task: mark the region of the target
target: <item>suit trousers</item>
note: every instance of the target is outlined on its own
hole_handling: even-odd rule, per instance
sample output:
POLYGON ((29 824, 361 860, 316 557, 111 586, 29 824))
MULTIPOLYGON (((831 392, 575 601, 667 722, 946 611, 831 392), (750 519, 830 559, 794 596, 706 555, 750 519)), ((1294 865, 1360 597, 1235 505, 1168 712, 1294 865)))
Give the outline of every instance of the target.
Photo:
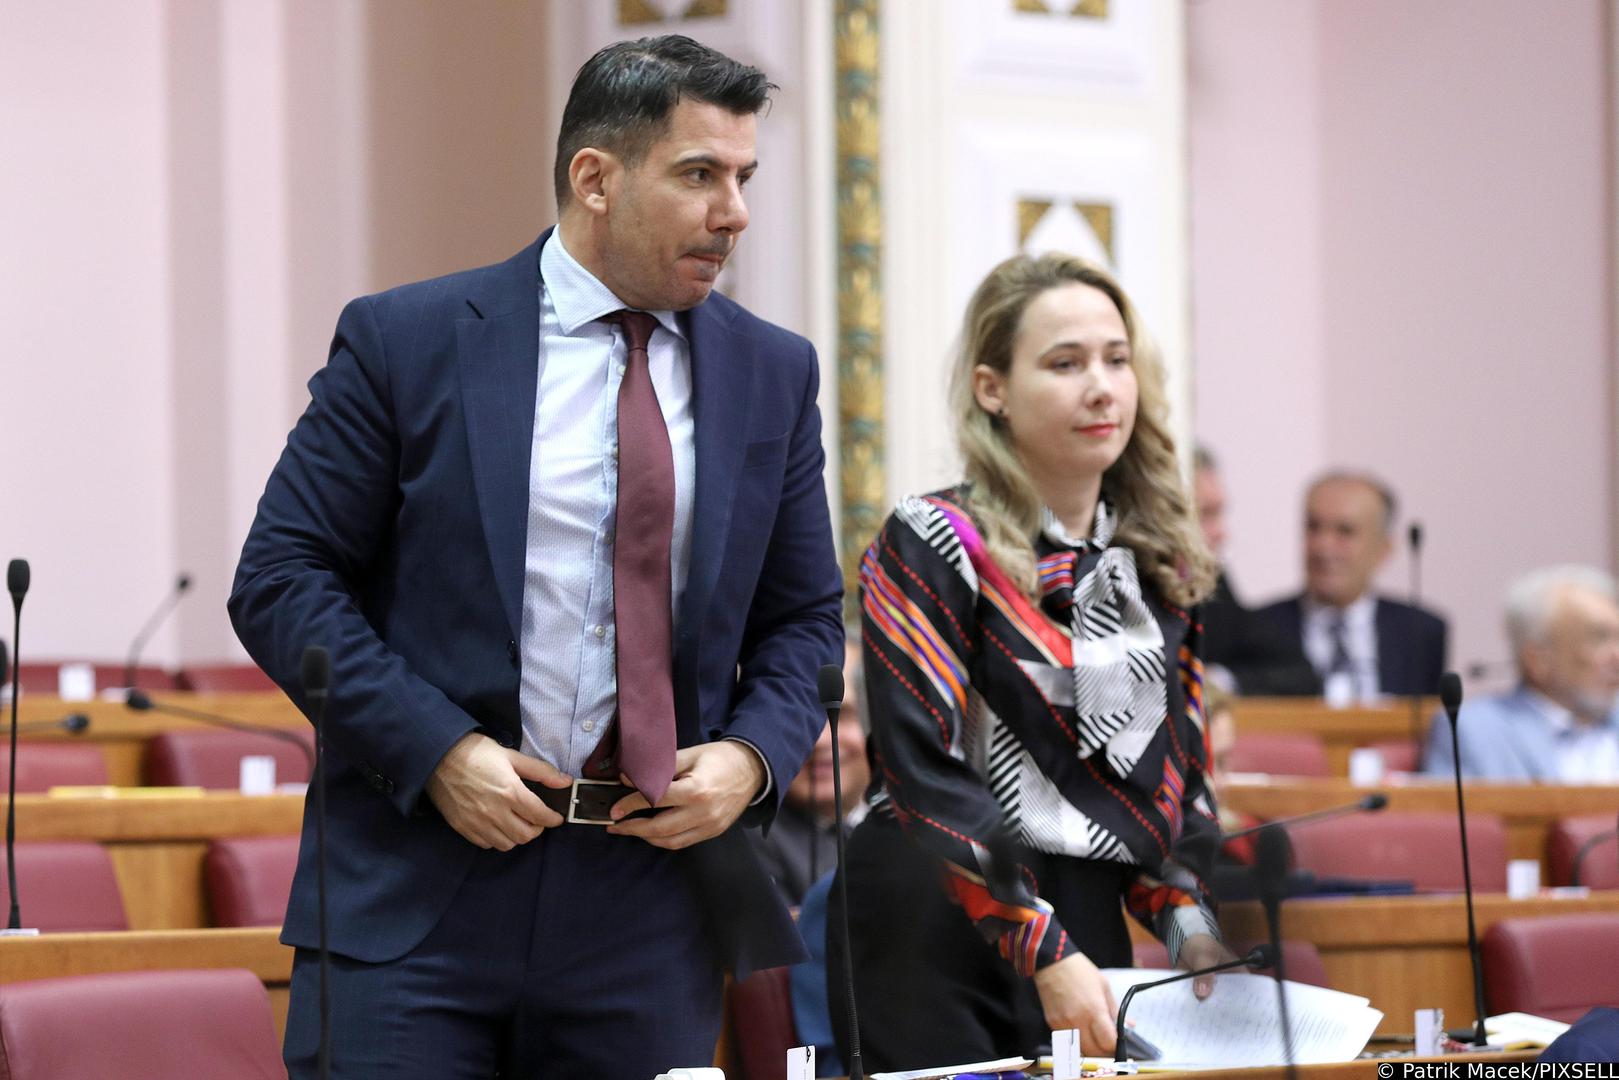
MULTIPOLYGON (((486 1080, 493 1077, 544 1080, 581 1077, 644 1080, 670 1068, 711 1065, 720 1027, 723 974, 681 857, 634 838, 609 836, 600 826, 563 825, 510 852, 480 851, 448 910, 420 944, 398 960, 369 964, 333 954, 330 971, 332 1076, 486 1080)), ((299 948, 295 959, 284 1053, 291 1080, 317 1076, 318 1024, 318 953, 299 948)))
MULTIPOLYGON (((940 861, 907 838, 892 817, 871 815, 857 827, 847 845, 850 932, 863 1062, 868 1071, 903 1070, 1049 1052, 1050 1036, 1032 979, 1020 976, 945 892, 940 861)), ((1048 901, 1076 947, 1100 967, 1129 967, 1133 952, 1120 898, 1134 873, 1122 864, 1024 852, 1020 860, 1037 878, 1041 897, 1048 901)), ((842 953, 829 939, 839 917, 839 892, 834 884, 828 916, 828 991, 839 1053, 849 1060, 842 953)))

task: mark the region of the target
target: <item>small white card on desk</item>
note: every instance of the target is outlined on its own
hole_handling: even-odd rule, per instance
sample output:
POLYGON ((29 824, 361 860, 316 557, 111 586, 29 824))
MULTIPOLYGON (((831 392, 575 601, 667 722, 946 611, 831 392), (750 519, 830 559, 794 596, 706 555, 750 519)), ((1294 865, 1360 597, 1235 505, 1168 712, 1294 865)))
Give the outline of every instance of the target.
POLYGON ((1053 1068, 1053 1080, 1080 1080, 1082 1073, 1082 1061, 1079 1033, 1078 1029, 1065 1029, 1052 1032, 1053 1068))
POLYGON ((815 1080, 816 1070, 815 1048, 811 1046, 793 1047, 787 1051, 787 1059, 786 1080, 815 1080))
POLYGON ((1414 1051, 1417 1056, 1437 1056, 1444 1053, 1445 1030, 1443 1009, 1419 1009, 1415 1011, 1414 1024, 1415 1035, 1414 1044, 1414 1051))
POLYGON ((58 696, 64 701, 89 701, 95 698, 95 679, 93 666, 87 662, 63 663, 58 670, 58 696))
POLYGON ((265 795, 274 794, 276 789, 276 759, 269 755, 245 755, 239 761, 239 792, 244 795, 265 795))

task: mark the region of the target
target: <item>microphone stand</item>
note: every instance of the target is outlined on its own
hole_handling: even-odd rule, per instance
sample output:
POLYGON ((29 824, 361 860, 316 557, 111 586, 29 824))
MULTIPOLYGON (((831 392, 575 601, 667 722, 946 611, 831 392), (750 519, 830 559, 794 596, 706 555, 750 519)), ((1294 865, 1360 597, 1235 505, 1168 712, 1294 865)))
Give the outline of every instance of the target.
POLYGON ((8 799, 5 844, 6 848, 7 878, 10 900, 7 929, 13 931, 21 930, 21 921, 15 863, 15 814, 18 720, 18 709, 20 694, 20 611, 30 584, 30 568, 26 560, 13 559, 8 566, 7 582, 14 609, 14 625, 11 656, 10 749, 8 772, 8 799))
POLYGON ((1147 990, 1240 967, 1262 967, 1271 966, 1270 951, 1263 947, 1255 947, 1246 956, 1194 971, 1183 972, 1157 980, 1133 985, 1127 989, 1119 1006, 1116 1024, 1116 1060, 1129 1061, 1126 1037, 1126 1018, 1129 1007, 1135 995, 1140 991, 1147 990), (1117 1058, 1121 1051, 1128 1056, 1117 1058))
POLYGON ((144 691, 132 688, 125 692, 125 706, 134 711, 152 711, 181 718, 194 720, 207 725, 279 740, 296 746, 304 756, 311 772, 311 784, 318 763, 317 751, 291 731, 247 723, 166 702, 155 701, 144 691))
POLYGON ((1292 860, 1291 844, 1285 828, 1267 826, 1258 834, 1255 873, 1258 880, 1260 898, 1265 914, 1270 943, 1276 957, 1273 971, 1286 1066, 1289 1080, 1296 1080, 1297 1070, 1288 1004, 1285 989, 1286 976, 1281 934, 1280 905, 1286 891, 1287 870, 1292 860))
POLYGON ((330 956, 327 933, 326 858, 325 826, 326 820, 325 778, 323 767, 323 729, 330 682, 330 655, 323 646, 307 646, 302 656, 301 680, 316 737, 311 779, 315 800, 318 948, 319 962, 319 1032, 318 1069, 321 1080, 330 1080, 330 1055, 331 1017, 329 992, 330 956))
MULTIPOLYGON (((847 1064, 849 1080, 864 1080, 863 1065, 860 1046, 851 945, 847 919, 849 908, 847 884, 845 839, 839 816, 835 832, 838 872, 837 877, 842 926, 840 934, 848 1004, 850 1059, 847 1064)), ((841 668, 835 665, 826 665, 820 669, 818 680, 821 702, 827 713, 833 751, 834 799, 840 815, 842 804, 841 766, 838 732, 838 723, 843 695, 843 676, 841 668)))
MULTIPOLYGON (((1423 528, 1420 522, 1412 521, 1408 528, 1410 584, 1410 604, 1413 610, 1413 618, 1420 607, 1421 589, 1421 553, 1423 537, 1423 528)), ((1417 688, 1421 685, 1420 670, 1427 657, 1420 648, 1416 658, 1419 668, 1419 678, 1413 681, 1413 690, 1410 696, 1410 738, 1420 764, 1425 745, 1422 728, 1422 695, 1417 688)))
POLYGON ((1469 952, 1472 964, 1476 1018, 1474 1028, 1472 1045, 1480 1049, 1489 1045, 1485 1025, 1486 1014, 1480 952, 1475 919, 1459 747, 1459 710, 1462 699, 1462 687, 1460 678, 1455 672, 1447 672, 1441 679, 1440 694, 1451 730, 1454 778, 1457 798, 1466 903, 1469 952))
POLYGON ((1570 884, 1575 887, 1581 884, 1580 880, 1584 862, 1591 852, 1606 843, 1619 840, 1619 830, 1603 832, 1591 837, 1581 844, 1573 857, 1571 864, 1570 884))
POLYGON ((124 671, 124 688, 134 688, 136 681, 136 671, 140 656, 151 637, 184 596, 191 584, 191 577, 183 572, 178 578, 174 587, 160 604, 158 608, 136 635, 126 659, 124 671))

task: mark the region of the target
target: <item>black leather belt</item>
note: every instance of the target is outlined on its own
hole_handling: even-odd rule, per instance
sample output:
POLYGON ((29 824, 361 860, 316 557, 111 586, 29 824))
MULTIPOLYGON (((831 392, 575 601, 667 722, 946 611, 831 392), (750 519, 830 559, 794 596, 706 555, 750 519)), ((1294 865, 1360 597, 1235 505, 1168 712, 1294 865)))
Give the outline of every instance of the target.
MULTIPOLYGON (((535 781, 524 780, 525 786, 538 795, 547 806, 561 815, 566 823, 606 826, 614 823, 608 812, 619 800, 636 792, 635 788, 615 781, 580 778, 573 780, 568 788, 552 788, 535 781)), ((647 808, 628 815, 622 820, 655 816, 662 808, 647 808)))

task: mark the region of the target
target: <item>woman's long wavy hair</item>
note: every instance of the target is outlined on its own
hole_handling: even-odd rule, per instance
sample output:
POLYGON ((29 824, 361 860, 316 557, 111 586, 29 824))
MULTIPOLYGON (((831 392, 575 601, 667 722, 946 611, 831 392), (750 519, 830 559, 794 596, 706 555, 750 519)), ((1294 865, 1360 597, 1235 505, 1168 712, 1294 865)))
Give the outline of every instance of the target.
POLYGON ((1103 475, 1102 494, 1116 512, 1115 543, 1132 549, 1144 582, 1151 582, 1163 598, 1184 608, 1211 593, 1217 573, 1215 562, 1201 534, 1170 436, 1164 371, 1160 355, 1123 290, 1106 270, 1070 254, 1050 253, 1035 257, 1019 255, 997 265, 977 288, 966 310, 960 350, 951 379, 951 405, 969 487, 967 508, 980 526, 990 555, 1031 597, 1039 596, 1033 541, 1041 528, 1043 503, 1013 446, 1007 426, 981 407, 974 392, 974 369, 982 363, 1005 377, 1010 373, 1014 341, 1027 305, 1047 290, 1077 282, 1098 289, 1111 297, 1125 324, 1139 393, 1133 432, 1120 457, 1103 475))

